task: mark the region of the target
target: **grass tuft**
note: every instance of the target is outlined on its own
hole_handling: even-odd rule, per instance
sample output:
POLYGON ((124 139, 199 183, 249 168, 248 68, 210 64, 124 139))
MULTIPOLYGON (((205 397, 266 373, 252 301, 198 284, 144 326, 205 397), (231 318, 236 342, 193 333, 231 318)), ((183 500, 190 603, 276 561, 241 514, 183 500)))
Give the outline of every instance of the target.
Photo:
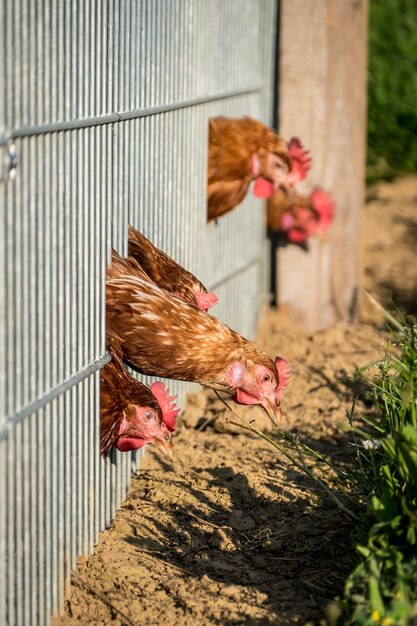
POLYGON ((340 601, 342 616, 335 624, 370 626, 376 624, 402 626, 408 626, 416 623, 417 615, 417 324, 411 320, 406 324, 400 324, 388 311, 383 312, 391 325, 392 339, 387 345, 384 359, 369 365, 377 368, 377 374, 372 376, 362 370, 362 374, 370 385, 378 414, 374 419, 366 418, 366 436, 361 444, 357 442, 357 472, 362 476, 361 489, 367 504, 366 514, 358 531, 363 537, 357 547, 360 555, 360 560, 346 582, 344 597, 340 601))

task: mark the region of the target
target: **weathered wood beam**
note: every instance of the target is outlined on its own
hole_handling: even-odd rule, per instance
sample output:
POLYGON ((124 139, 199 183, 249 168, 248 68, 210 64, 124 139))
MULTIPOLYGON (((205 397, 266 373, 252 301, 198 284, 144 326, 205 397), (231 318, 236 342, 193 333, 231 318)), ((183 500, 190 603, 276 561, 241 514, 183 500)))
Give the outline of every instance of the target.
POLYGON ((327 243, 315 238, 308 241, 308 252, 293 245, 277 249, 277 303, 288 310, 294 321, 305 328, 313 330, 328 327, 340 319, 354 320, 357 306, 357 291, 360 275, 360 219, 364 195, 365 134, 366 124, 367 0, 281 0, 279 131, 283 137, 299 136, 312 153, 313 165, 305 185, 307 191, 317 185, 331 192, 335 200, 337 214, 327 243))

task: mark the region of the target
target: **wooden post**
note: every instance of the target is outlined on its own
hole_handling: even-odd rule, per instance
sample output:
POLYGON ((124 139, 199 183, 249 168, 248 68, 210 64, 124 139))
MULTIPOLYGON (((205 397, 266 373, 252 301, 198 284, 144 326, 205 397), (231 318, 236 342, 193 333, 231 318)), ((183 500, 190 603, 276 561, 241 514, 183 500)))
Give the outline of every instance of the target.
POLYGON ((314 330, 330 326, 339 319, 353 320, 356 311, 359 270, 359 222, 364 196, 365 133, 366 121, 367 0, 281 0, 279 111, 279 132, 283 137, 299 136, 305 146, 311 150, 313 165, 302 191, 309 191, 317 185, 332 193, 336 206, 336 217, 327 243, 315 238, 309 240, 307 252, 292 244, 277 250, 277 302, 282 308, 287 309, 295 322, 307 329, 314 330))

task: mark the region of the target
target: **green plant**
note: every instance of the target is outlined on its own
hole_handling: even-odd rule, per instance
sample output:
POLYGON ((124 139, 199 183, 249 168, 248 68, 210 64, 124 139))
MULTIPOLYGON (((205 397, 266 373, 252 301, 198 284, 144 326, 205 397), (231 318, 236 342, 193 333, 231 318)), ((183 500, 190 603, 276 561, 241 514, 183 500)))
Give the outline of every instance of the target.
POLYGON ((401 172, 413 172, 417 169, 417 3, 413 0, 371 0, 370 6, 369 33, 368 106, 368 143, 367 176, 369 182, 382 178, 389 179, 401 172))
POLYGON ((362 475, 361 487, 368 504, 366 517, 363 521, 365 540, 357 547, 362 558, 347 580, 345 594, 342 600, 343 611, 341 624, 358 624, 366 626, 376 624, 402 626, 417 623, 417 399, 417 325, 412 321, 404 326, 384 310, 385 315, 393 327, 393 340, 389 342, 383 359, 369 365, 377 368, 377 376, 365 378, 371 386, 378 411, 377 417, 365 420, 367 431, 353 427, 350 418, 350 428, 363 438, 363 442, 357 444, 358 472, 362 475))

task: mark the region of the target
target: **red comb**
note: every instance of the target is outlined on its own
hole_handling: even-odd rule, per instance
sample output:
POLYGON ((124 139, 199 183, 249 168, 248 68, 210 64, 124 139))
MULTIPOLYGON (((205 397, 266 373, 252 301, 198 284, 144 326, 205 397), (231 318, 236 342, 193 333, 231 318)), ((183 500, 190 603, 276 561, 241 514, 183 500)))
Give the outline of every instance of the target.
POLYGON ((203 293, 199 291, 195 291, 195 296, 197 305, 201 310, 206 311, 216 304, 218 303, 218 298, 213 292, 209 292, 203 293))
POLYGON ((290 156, 293 162, 293 165, 288 177, 289 182, 295 185, 306 177, 308 171, 311 167, 311 159, 309 151, 304 148, 299 138, 293 137, 288 144, 288 148, 290 156))
POLYGON ((282 400, 283 393, 284 389, 287 385, 291 376, 291 367, 289 361, 279 356, 275 358, 275 364, 278 374, 279 379, 279 383, 277 388, 276 395, 279 400, 282 400))
POLYGON ((327 230, 330 226, 334 217, 334 202, 332 197, 329 193, 317 188, 312 191, 310 197, 310 201, 315 210, 317 211, 318 217, 317 229, 323 231, 327 230))
POLYGON ((151 391, 157 400, 162 412, 162 418, 169 431, 174 432, 176 425, 176 417, 180 411, 180 410, 176 408, 175 401, 178 396, 169 396, 169 389, 165 387, 163 383, 158 381, 151 384, 150 387, 151 391))

